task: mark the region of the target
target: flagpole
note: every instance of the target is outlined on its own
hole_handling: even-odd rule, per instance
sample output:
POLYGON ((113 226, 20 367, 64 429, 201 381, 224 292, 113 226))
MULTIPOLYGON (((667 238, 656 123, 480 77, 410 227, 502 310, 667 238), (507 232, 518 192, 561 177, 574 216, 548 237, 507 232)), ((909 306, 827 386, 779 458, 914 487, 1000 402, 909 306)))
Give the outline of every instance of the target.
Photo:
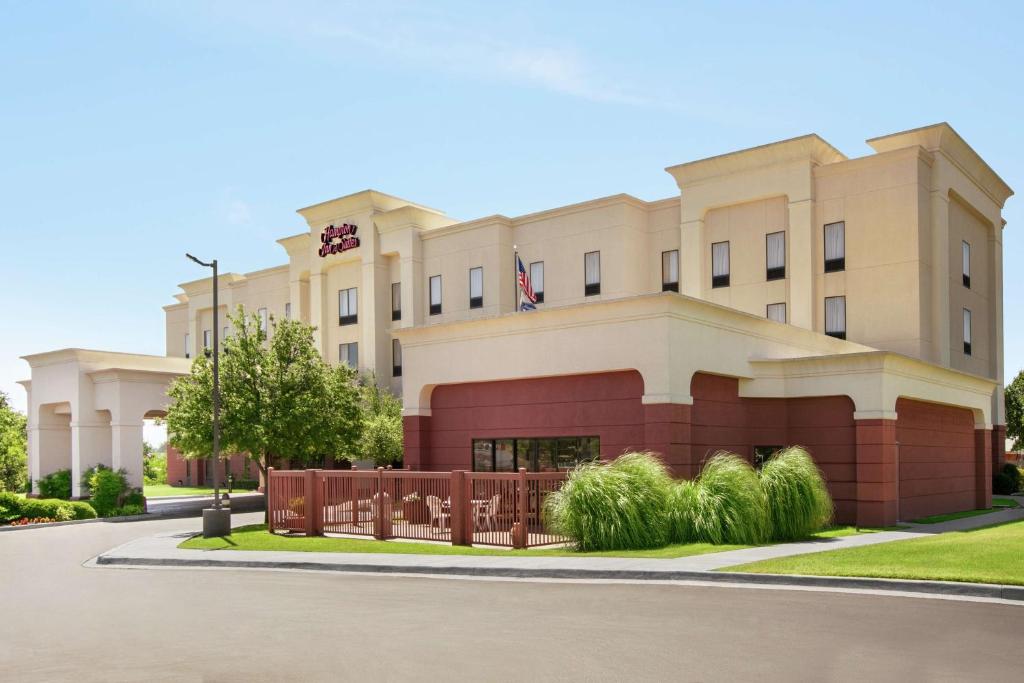
POLYGON ((515 285, 514 292, 514 300, 513 300, 515 312, 520 312, 520 304, 519 277, 518 272, 519 262, 517 245, 513 244, 514 256, 513 273, 515 285))

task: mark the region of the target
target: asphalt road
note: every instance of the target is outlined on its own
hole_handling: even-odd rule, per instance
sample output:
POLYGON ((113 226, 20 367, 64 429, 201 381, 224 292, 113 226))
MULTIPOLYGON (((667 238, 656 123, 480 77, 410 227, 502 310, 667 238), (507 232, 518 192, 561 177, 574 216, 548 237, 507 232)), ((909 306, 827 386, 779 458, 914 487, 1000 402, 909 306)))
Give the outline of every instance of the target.
MULTIPOLYGON (((167 519, 141 522, 92 524, 0 533, 0 681, 392 680, 654 680, 861 681, 1012 680, 1023 668, 1024 606, 852 594, 698 586, 489 581, 258 571, 86 568, 81 563, 117 544, 162 531, 198 528, 198 519, 167 519)), ((236 524, 253 522, 260 514, 237 515, 236 524)))

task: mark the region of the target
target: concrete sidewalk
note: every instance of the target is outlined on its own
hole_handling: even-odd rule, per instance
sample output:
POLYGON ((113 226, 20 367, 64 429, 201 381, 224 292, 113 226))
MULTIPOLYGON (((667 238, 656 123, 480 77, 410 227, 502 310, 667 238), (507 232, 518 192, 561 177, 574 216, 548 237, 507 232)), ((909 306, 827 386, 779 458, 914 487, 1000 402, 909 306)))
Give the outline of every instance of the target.
POLYGON ((589 557, 549 557, 335 553, 273 551, 189 550, 177 548, 178 544, 193 534, 187 532, 171 533, 135 540, 98 556, 94 563, 102 566, 239 568, 401 574, 523 578, 697 581, 738 584, 799 585, 945 594, 1024 600, 1024 587, 942 582, 830 577, 808 577, 717 572, 713 570, 754 561, 918 538, 938 533, 976 528, 1002 522, 1024 519, 1024 507, 933 525, 913 525, 909 529, 738 550, 672 559, 589 557))

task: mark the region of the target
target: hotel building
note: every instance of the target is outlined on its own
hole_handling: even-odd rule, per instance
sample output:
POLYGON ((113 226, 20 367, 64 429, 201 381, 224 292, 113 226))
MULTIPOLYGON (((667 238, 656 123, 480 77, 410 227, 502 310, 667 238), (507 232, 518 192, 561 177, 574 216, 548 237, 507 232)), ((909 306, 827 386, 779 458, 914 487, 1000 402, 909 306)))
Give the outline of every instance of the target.
MULTIPOLYGON (((438 210, 369 189, 298 210, 307 228, 279 241, 288 258, 280 267, 221 277, 221 320, 238 305, 257 312, 272 334, 271 318, 295 318, 316 326, 315 341, 324 358, 370 371, 404 401, 405 467, 428 470, 558 469, 597 455, 608 460, 628 449, 656 450, 677 475, 694 477, 709 454, 727 448, 757 463, 783 444, 807 445, 830 483, 840 521, 874 525, 989 505, 992 467, 1003 458, 1005 431, 1003 396, 1002 206, 1013 192, 949 125, 941 124, 867 140, 875 153, 852 160, 815 134, 669 167, 680 193, 650 202, 622 194, 516 217, 497 215, 460 222, 438 210), (519 311, 516 253, 524 265, 537 298, 536 310, 519 311)), ((101 460, 139 473, 135 454, 142 418, 166 409, 160 393, 209 344, 213 332, 211 279, 183 283, 174 303, 165 307, 167 358, 68 350, 30 356, 30 446, 33 478, 72 461, 77 469, 101 460)), ((172 456, 170 481, 197 476, 172 456)))

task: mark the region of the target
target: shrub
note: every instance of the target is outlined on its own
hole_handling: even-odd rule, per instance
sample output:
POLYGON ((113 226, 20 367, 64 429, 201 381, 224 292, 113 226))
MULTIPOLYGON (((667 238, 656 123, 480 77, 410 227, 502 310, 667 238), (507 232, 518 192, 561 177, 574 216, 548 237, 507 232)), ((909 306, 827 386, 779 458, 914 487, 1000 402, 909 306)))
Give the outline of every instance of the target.
POLYGON ((607 464, 593 463, 582 464, 571 472, 561 490, 548 496, 545 502, 545 516, 552 529, 572 539, 580 551, 658 548, 668 542, 668 499, 671 488, 671 480, 662 462, 654 455, 647 453, 628 453, 607 464))
POLYGON ((114 470, 102 465, 98 465, 88 471, 86 476, 92 506, 100 517, 110 516, 119 507, 123 504, 123 497, 129 490, 124 470, 114 470))
POLYGON ((1017 488, 1013 477, 1005 472, 1001 471, 993 476, 992 493, 999 495, 1011 495, 1016 492, 1017 488))
POLYGON ((765 495, 770 526, 770 537, 774 540, 787 541, 805 538, 824 527, 831 519, 834 507, 826 485, 819 470, 807 451, 800 447, 789 447, 777 453, 764 466, 760 474, 760 483, 765 495))
POLYGON ((55 499, 24 499, 21 510, 22 516, 31 519, 48 518, 59 521, 68 521, 76 518, 75 508, 70 501, 55 499))
POLYGON ((22 516, 22 505, 25 500, 13 493, 7 492, 0 492, 0 524, 9 523, 21 518, 22 516))
POLYGON ((70 499, 72 492, 71 470, 67 469, 62 469, 40 478, 38 482, 39 491, 42 498, 49 499, 61 499, 66 500, 70 499))
POLYGON ((678 542, 705 542, 715 544, 760 544, 768 538, 769 526, 765 496, 756 472, 745 460, 734 454, 721 452, 709 459, 698 479, 691 484, 678 483, 671 499, 676 508, 671 513, 678 542), (694 491, 679 488, 690 486, 694 491))
POLYGON ((145 514, 144 508, 142 505, 134 504, 130 504, 119 507, 113 510, 111 516, 132 516, 145 514))
POLYGON ((68 503, 72 508, 74 512, 74 516, 73 519, 78 520, 89 519, 93 519, 97 518, 97 514, 94 508, 86 501, 69 501, 68 503))
POLYGON ((1004 463, 1001 469, 1001 472, 1009 477, 1012 483, 1013 489, 1011 493, 1015 492, 1021 488, 1021 472, 1013 463, 1004 463))

